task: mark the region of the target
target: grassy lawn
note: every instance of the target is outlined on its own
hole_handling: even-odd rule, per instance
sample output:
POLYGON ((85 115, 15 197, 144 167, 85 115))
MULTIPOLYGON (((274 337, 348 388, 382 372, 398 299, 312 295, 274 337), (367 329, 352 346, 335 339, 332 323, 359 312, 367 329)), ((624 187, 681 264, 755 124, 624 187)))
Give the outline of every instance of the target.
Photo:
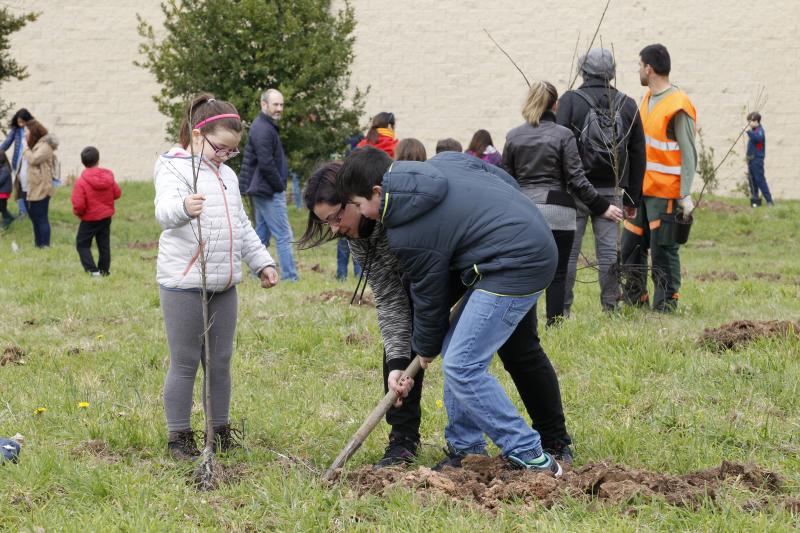
MULTIPOLYGON (((718 466, 724 460, 757 464, 785 476, 783 495, 765 495, 763 505, 749 506, 746 502, 761 498, 734 485, 697 509, 672 506, 660 499, 640 499, 615 505, 568 498, 549 509, 508 503, 496 516, 469 506, 398 489, 381 496, 359 494, 344 482, 329 489, 318 478, 380 398, 380 338, 373 307, 348 307, 345 298, 322 298, 323 291, 352 290, 356 281, 335 282, 335 244, 298 254, 302 281, 264 291, 250 278, 239 287, 240 306, 233 374, 232 421, 246 420, 248 451, 222 458, 232 480, 212 493, 198 493, 187 481, 191 468, 168 459, 161 393, 168 357, 155 277, 156 242, 160 231, 153 215, 151 183, 125 183, 112 228, 112 276, 96 280, 83 273, 73 244, 78 221, 71 215, 68 190, 59 190, 51 205, 53 248, 35 250, 29 220, 18 222, 0 236, 0 300, 3 304, 0 350, 14 345, 24 350, 24 364, 0 365, 0 436, 25 435, 26 443, 18 465, 0 465, 0 530, 265 530, 552 531, 575 530, 794 530, 800 522, 781 502, 800 493, 800 340, 788 337, 762 339, 721 354, 695 342, 704 329, 737 320, 800 319, 800 202, 782 202, 774 209, 750 210, 742 199, 698 211, 690 243, 682 249, 684 276, 679 313, 669 316, 630 310, 613 317, 600 314, 595 271, 580 270, 572 320, 542 333, 542 343, 559 373, 569 428, 576 444, 576 467, 605 459, 634 468, 677 474, 718 466)), ((425 379, 422 466, 440 459, 446 415, 441 405, 442 375, 435 367, 425 379)), ((350 469, 374 462, 381 456, 389 429, 382 423, 350 463, 350 469)), ((498 364, 494 369, 516 404, 522 406, 508 376, 498 364)), ((295 237, 302 233, 304 214, 291 208, 295 237)), ((194 427, 202 429, 202 411, 195 401, 194 427)))

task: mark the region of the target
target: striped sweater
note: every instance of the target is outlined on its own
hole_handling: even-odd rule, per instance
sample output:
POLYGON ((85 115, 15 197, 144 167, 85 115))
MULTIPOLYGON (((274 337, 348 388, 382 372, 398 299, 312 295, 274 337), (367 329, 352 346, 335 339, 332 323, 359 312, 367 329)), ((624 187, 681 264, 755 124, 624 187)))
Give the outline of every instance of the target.
POLYGON ((378 322, 384 345, 387 366, 392 370, 405 368, 412 356, 411 344, 412 328, 412 313, 409 298, 401 280, 402 268, 397 259, 390 249, 385 227, 377 222, 372 233, 368 238, 348 239, 352 253, 365 270, 365 274, 375 300, 378 322))

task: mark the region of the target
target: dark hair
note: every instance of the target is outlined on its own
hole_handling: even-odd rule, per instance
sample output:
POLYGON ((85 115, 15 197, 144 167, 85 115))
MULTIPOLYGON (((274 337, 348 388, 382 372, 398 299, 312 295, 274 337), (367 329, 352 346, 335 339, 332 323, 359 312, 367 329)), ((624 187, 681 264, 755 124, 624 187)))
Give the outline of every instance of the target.
POLYGON ((469 151, 480 157, 484 153, 488 146, 493 145, 493 142, 490 133, 484 129, 479 129, 474 134, 467 149, 469 151))
POLYGON ((26 123, 26 127, 29 132, 28 147, 32 149, 42 138, 48 134, 48 130, 40 123, 37 120, 33 119, 26 123))
POLYGON ((755 111, 750 113, 747 116, 747 120, 750 121, 756 121, 760 123, 762 118, 759 112, 755 111))
POLYGON ((20 108, 13 116, 11 120, 10 125, 11 129, 18 128, 18 119, 21 119, 26 122, 33 120, 34 118, 26 108, 20 108))
POLYGON ((82 150, 80 155, 82 163, 85 167, 89 168, 97 166, 99 159, 100 154, 97 148, 92 146, 88 146, 82 150))
POLYGON ((417 138, 407 138, 400 141, 397 145, 395 149, 396 160, 417 161, 423 162, 426 161, 427 157, 426 151, 424 146, 417 138))
POLYGON ((651 67, 655 73, 664 76, 669 75, 671 68, 671 59, 666 47, 660 44, 653 44, 645 47, 639 53, 642 63, 651 67))
MULTIPOLYGON (((238 114, 236 108, 228 102, 216 100, 212 94, 206 93, 201 93, 194 98, 184 114, 180 129, 179 141, 183 148, 187 148, 191 141, 191 130, 202 121, 211 117, 222 114, 238 114)), ((200 129, 201 133, 208 134, 220 128, 238 133, 242 133, 242 124, 240 119, 234 118, 224 118, 203 125, 200 129)))
POLYGON ((443 152, 447 151, 462 152, 462 146, 460 142, 452 138, 446 138, 438 141, 435 149, 437 154, 443 152))
POLYGON ((367 142, 373 144, 377 143, 379 135, 377 131, 380 128, 386 128, 391 125, 393 128, 395 125, 395 117, 393 113, 389 112, 381 112, 374 116, 371 122, 371 126, 366 136, 367 142))
POLYGON ((307 181, 303 194, 303 201, 309 213, 306 230, 298 241, 299 248, 304 249, 312 248, 337 237, 325 223, 317 217, 313 210, 316 205, 320 203, 331 205, 345 205, 336 188, 337 175, 342 167, 342 161, 332 161, 322 165, 314 171, 307 181))
POLYGON ((345 159, 342 167, 339 172, 337 182, 337 192, 342 199, 348 200, 353 196, 360 196, 368 199, 372 197, 372 187, 381 184, 383 176, 394 161, 382 150, 367 146, 354 151, 345 159))

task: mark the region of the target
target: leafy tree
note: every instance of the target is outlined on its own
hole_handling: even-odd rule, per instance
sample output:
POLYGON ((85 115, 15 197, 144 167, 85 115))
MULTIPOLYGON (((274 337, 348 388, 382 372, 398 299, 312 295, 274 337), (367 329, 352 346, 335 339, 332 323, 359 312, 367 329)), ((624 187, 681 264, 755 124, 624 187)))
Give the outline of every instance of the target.
MULTIPOLYGON (((21 29, 29 22, 35 21, 38 17, 38 13, 28 13, 17 16, 9 12, 8 7, 0 7, 0 85, 11 78, 21 80, 27 77, 26 67, 19 64, 10 54, 10 36, 21 29)), ((0 119, 4 118, 12 104, 0 99, 0 119)))
POLYGON ((364 92, 355 90, 348 106, 350 66, 353 58, 354 11, 348 3, 335 14, 329 0, 168 0, 161 3, 166 34, 160 41, 153 26, 139 16, 139 33, 144 40, 139 49, 146 59, 136 64, 150 70, 162 87, 155 100, 161 112, 170 118, 168 137, 175 140, 186 103, 196 92, 207 91, 234 104, 245 121, 250 122, 260 111, 260 94, 267 88, 276 88, 284 94, 286 106, 281 122, 281 135, 291 168, 305 174, 318 162, 341 150, 345 138, 358 128, 358 119, 362 112, 364 92))

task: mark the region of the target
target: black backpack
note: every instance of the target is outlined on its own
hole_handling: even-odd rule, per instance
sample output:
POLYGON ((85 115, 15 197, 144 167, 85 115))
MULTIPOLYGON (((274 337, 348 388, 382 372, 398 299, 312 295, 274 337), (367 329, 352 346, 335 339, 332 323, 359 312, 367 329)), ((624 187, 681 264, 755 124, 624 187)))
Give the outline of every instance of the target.
POLYGON ((622 157, 625 151, 625 139, 627 135, 621 113, 625 97, 624 93, 618 91, 610 106, 602 106, 589 94, 577 88, 575 93, 587 102, 589 109, 585 117, 578 139, 582 162, 585 170, 608 167, 613 169, 615 158, 617 162, 623 161, 622 157), (616 154, 613 153, 616 146, 616 154))

